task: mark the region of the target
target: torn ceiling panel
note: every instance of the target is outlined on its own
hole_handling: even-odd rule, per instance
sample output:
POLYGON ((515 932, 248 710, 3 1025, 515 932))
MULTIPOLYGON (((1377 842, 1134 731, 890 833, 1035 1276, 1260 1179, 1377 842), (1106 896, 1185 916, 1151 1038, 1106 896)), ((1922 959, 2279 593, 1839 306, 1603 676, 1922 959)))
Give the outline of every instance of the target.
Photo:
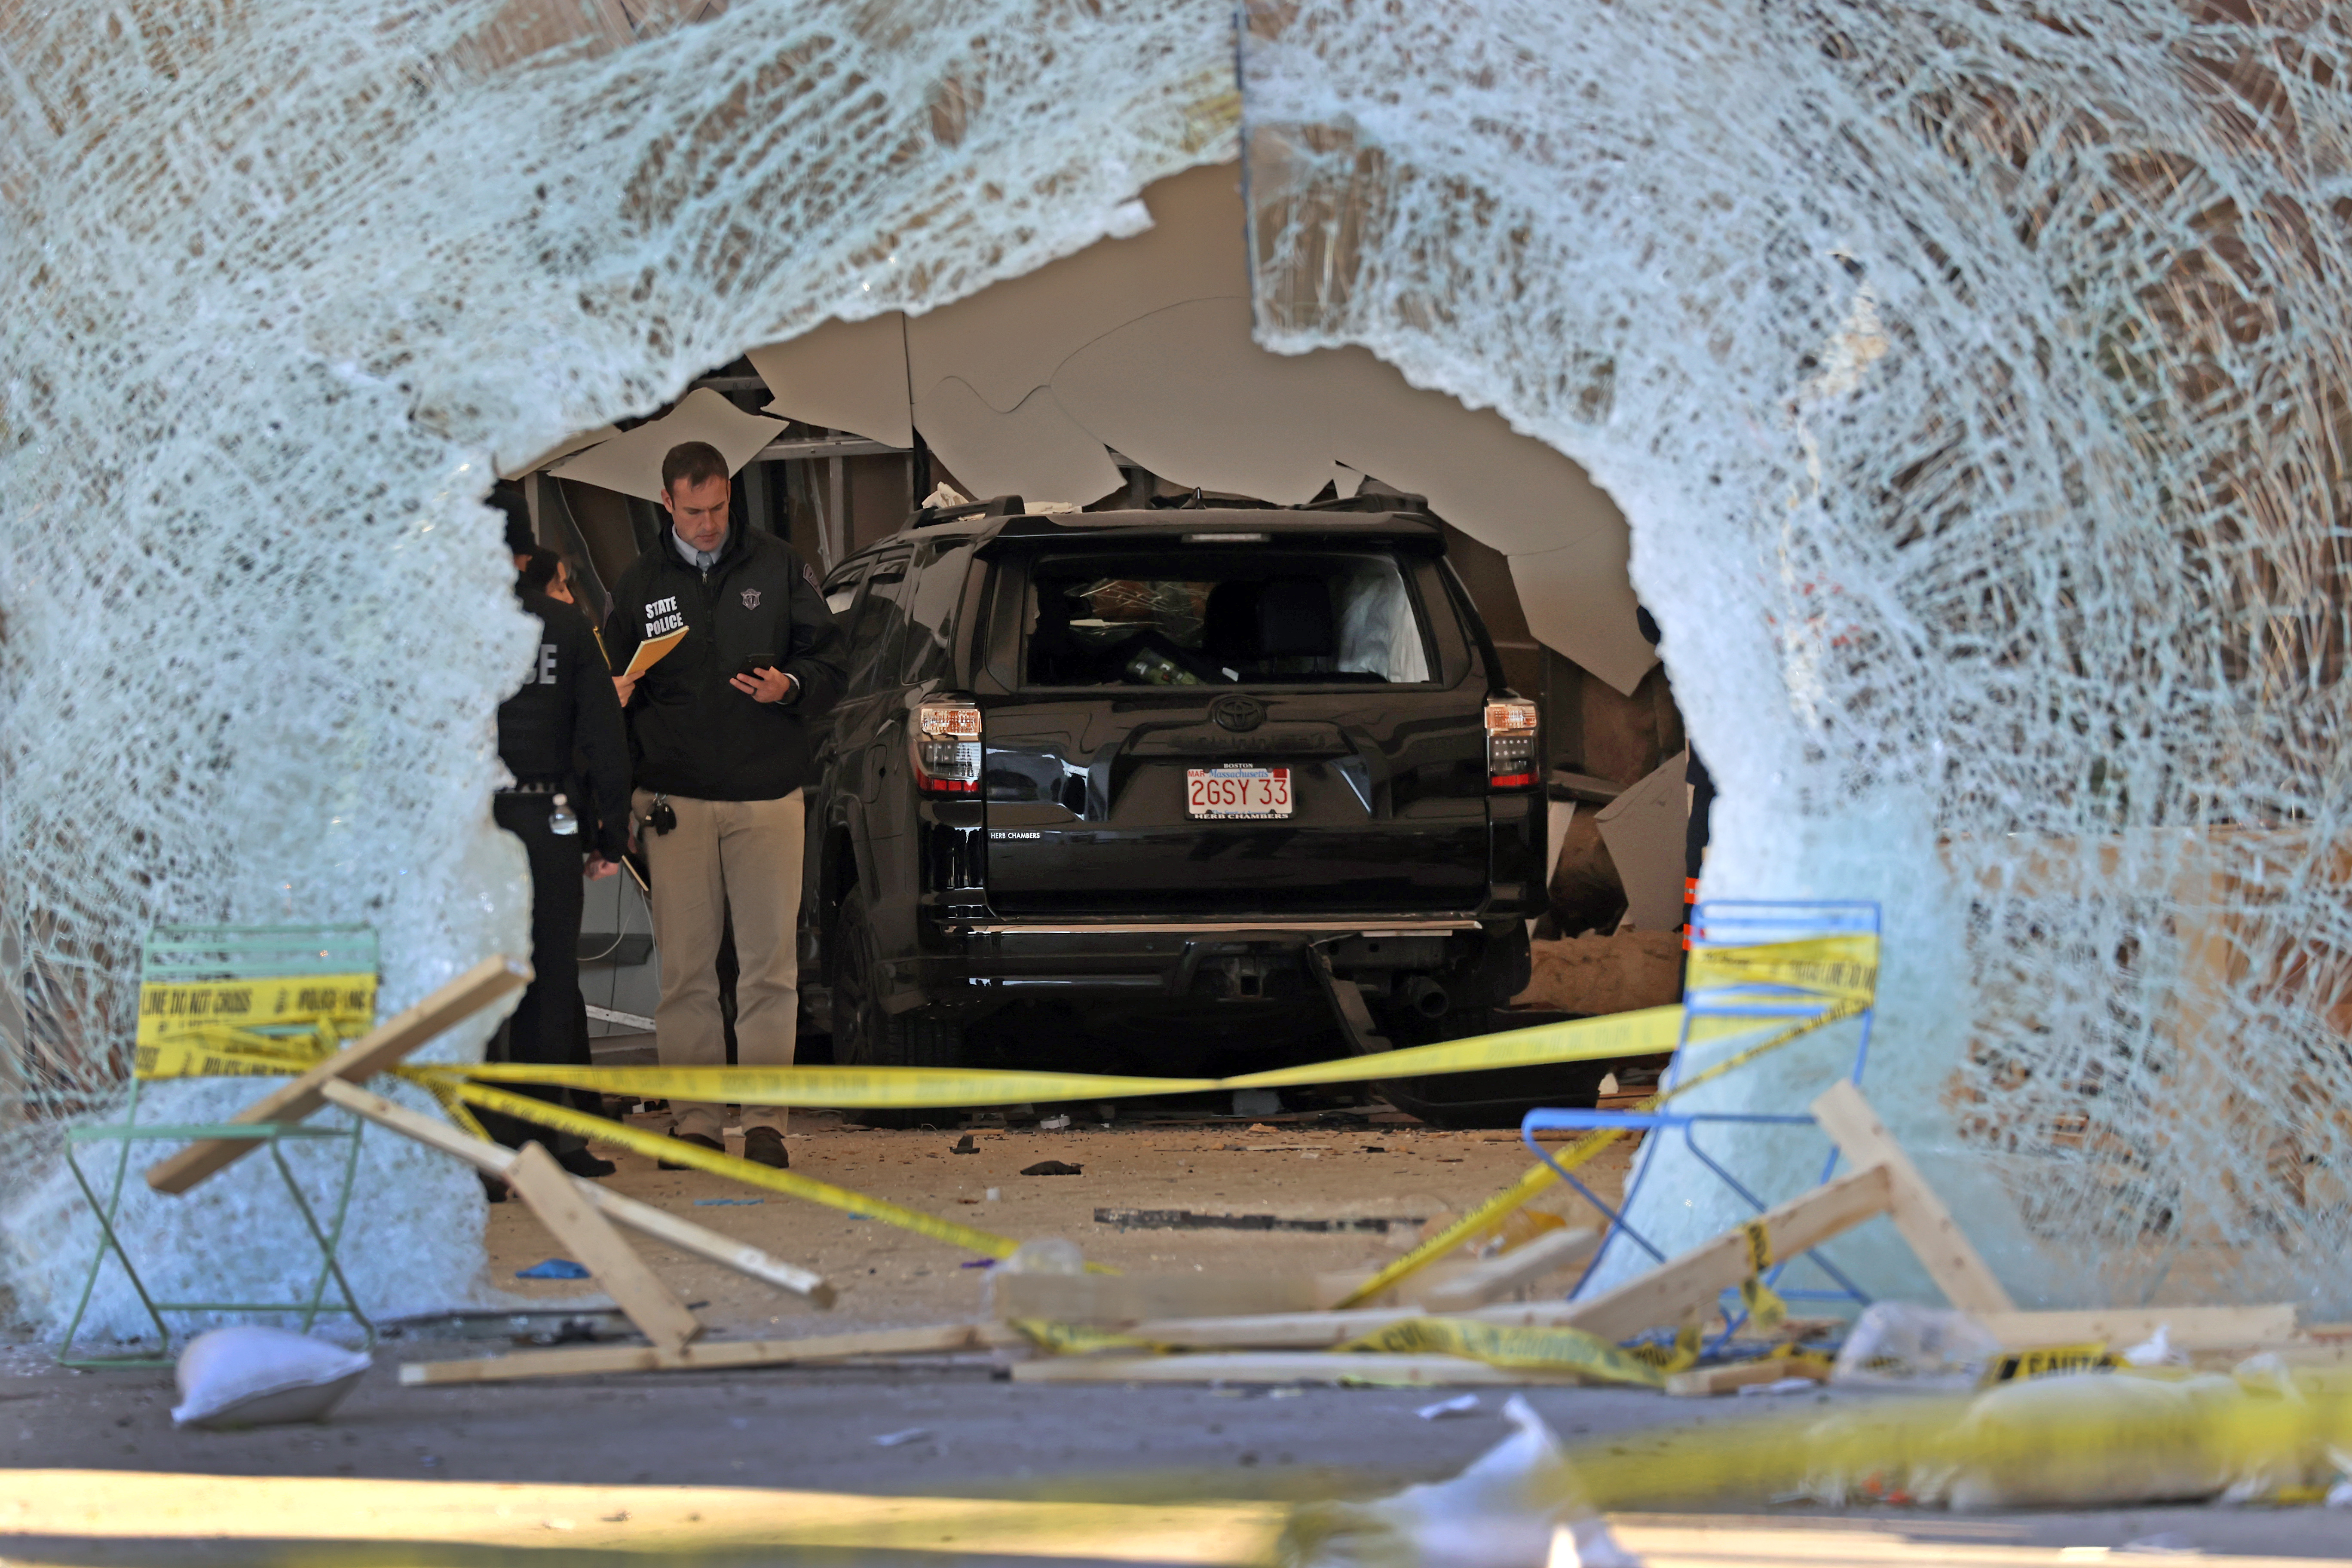
POLYGON ((1555 550, 1508 555, 1511 574, 1531 635, 1628 696, 1657 661, 1654 650, 1636 629, 1636 596, 1628 574, 1627 538, 1622 531, 1590 531, 1572 543, 1555 550))
POLYGON ((1308 356, 1325 362, 1326 405, 1334 459, 1377 475, 1396 488, 1424 496, 1450 521, 1504 553, 1553 549, 1591 531, 1625 531, 1615 508, 1579 466, 1543 444, 1515 432, 1492 410, 1470 410, 1443 393, 1416 389, 1365 350, 1343 349, 1308 356))
POLYGON ((860 321, 829 321, 796 339, 749 350, 751 363, 772 393, 766 412, 821 427, 845 431, 902 449, 914 444, 907 372, 905 315, 894 311, 860 321))
POLYGON ((667 415, 614 437, 559 463, 551 471, 553 475, 653 500, 661 495, 660 467, 671 447, 690 441, 704 441, 719 449, 731 473, 739 470, 785 427, 785 421, 743 412, 715 390, 700 387, 680 401, 667 415))
POLYGON ((1327 390, 1322 367, 1311 360, 1269 355, 1250 342, 1245 299, 1197 300, 1158 310, 1108 332, 1066 360, 1055 374, 1053 388, 1074 419, 1092 434, 1157 475, 1181 484, 1293 505, 1312 499, 1333 476, 1322 413, 1327 390))
POLYGON ((1009 412, 1052 378, 1063 361, 1093 341, 1153 310, 1206 296, 1244 296, 1247 290, 1237 164, 1195 168, 1150 186, 1144 195, 1152 226, 1129 237, 1108 239, 1025 276, 997 284, 980 294, 908 321, 908 383, 918 399, 945 376, 959 376, 998 412, 1009 412))
MULTIPOLYGON (((1076 255, 907 321, 903 356, 875 331, 872 364, 851 369, 848 330, 836 323, 754 359, 765 374, 873 384, 884 399, 896 374, 917 390, 917 425, 941 453, 953 442, 964 454, 949 467, 980 489, 1047 497, 1072 485, 1070 463, 1096 471, 1033 397, 1049 384, 1066 416, 1099 441, 1180 485, 1287 503, 1307 500, 1335 478, 1334 462, 1360 466, 1399 489, 1426 495, 1448 521, 1507 553, 1580 548, 1576 560, 1614 563, 1614 584, 1580 585, 1575 608, 1551 617, 1559 651, 1628 692, 1656 658, 1634 626, 1623 516, 1577 465, 1486 411, 1470 411, 1446 394, 1413 389, 1398 372, 1360 349, 1287 357, 1261 350, 1231 279, 1245 276, 1246 247, 1235 169, 1217 165, 1186 171, 1144 192, 1154 226, 1132 237, 1107 239, 1076 255), (988 425, 965 398, 1001 415, 1024 410, 1023 426, 988 425), (933 399, 929 393, 952 378, 964 391, 933 399)), ((806 419, 802 404, 779 398, 776 408, 806 419)))
POLYGON ((621 433, 615 426, 604 425, 578 433, 520 463, 509 463, 500 458, 496 470, 501 479, 515 479, 547 468, 568 456, 617 437, 621 433))
POLYGON ((1123 478, 1100 442, 1069 418, 1050 388, 1037 388, 1013 412, 999 414, 959 377, 940 381, 917 406, 916 414, 926 438, 949 470, 979 499, 1015 493, 1029 501, 1057 500, 1083 506, 1119 488, 1123 478))

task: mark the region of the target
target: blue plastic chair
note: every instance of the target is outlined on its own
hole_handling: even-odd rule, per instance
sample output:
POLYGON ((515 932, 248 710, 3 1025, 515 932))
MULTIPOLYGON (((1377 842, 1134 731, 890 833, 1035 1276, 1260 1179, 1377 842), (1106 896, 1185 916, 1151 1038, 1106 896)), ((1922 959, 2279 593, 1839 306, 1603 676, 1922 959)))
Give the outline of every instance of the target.
MULTIPOLYGON (((1756 1033, 1821 1016, 1838 1005, 1840 995, 1822 989, 1740 979, 1710 984, 1703 956, 1709 950, 1756 947, 1829 937, 1867 936, 1874 946, 1881 931, 1881 909, 1875 902, 1709 900, 1695 906, 1688 944, 1694 955, 1695 982, 1686 989, 1680 1036, 1660 1089, 1673 1089, 1681 1076, 1695 1025, 1709 1019, 1752 1026, 1756 1033)), ((1616 1129, 1659 1134, 1679 1132, 1688 1152, 1758 1214, 1771 1206, 1706 1150, 1698 1139, 1701 1127, 1711 1124, 1815 1125, 1810 1113, 1537 1109, 1524 1117, 1521 1137, 1532 1152, 1610 1220, 1608 1233, 1569 1296, 1580 1295, 1621 1237, 1662 1264, 1667 1256, 1625 1219, 1648 1168, 1646 1160, 1621 1206, 1614 1209, 1536 1142, 1539 1131, 1616 1129)), ((1817 1248, 1804 1255, 1840 1288, 1834 1290, 1780 1289, 1780 1280, 1795 1258, 1776 1259, 1763 1280, 1786 1300, 1868 1302, 1870 1298, 1817 1248)), ((1867 1064, 1874 1007, 1864 1008, 1849 1079, 1859 1085, 1867 1064)), ((1746 1312, 1731 1304, 1717 1346, 1742 1324, 1746 1312)), ((1832 1143, 1828 1150, 1819 1181, 1826 1182, 1833 1175, 1840 1153, 1832 1143)))

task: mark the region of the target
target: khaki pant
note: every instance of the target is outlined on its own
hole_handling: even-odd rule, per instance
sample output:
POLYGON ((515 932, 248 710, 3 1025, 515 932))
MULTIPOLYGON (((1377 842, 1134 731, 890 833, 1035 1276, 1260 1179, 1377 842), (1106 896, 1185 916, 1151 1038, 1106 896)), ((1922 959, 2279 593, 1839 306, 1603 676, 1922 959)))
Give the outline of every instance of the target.
MULTIPOLYGON (((724 1066, 725 1043, 715 962, 730 907, 740 972, 736 988, 739 1066, 788 1066, 794 1060, 797 1005, 796 929, 804 849, 804 797, 800 790, 775 801, 711 802, 668 795, 678 826, 667 834, 656 834, 644 822, 656 795, 641 789, 633 797, 640 839, 651 874, 651 912, 660 962, 661 996, 655 1014, 657 1056, 665 1067, 724 1066)), ((674 1131, 722 1138, 723 1106, 673 1100, 674 1131)), ((741 1124, 785 1129, 784 1109, 746 1105, 741 1124)))

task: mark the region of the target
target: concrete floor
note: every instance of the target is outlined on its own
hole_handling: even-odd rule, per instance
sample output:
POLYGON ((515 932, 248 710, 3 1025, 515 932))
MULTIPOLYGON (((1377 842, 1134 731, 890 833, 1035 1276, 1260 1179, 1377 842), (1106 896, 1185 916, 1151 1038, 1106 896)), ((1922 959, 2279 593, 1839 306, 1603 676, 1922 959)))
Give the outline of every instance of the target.
MULTIPOLYGON (((0 1349, 1 1562, 69 1564, 839 1561, 880 1555, 924 1561, 1235 1561, 1266 1547, 1286 1500, 1370 1495, 1451 1475, 1504 1436, 1503 1390, 1484 1390, 1476 1415, 1432 1422, 1413 1413, 1443 1394, 1407 1390, 1015 1384, 999 1380, 985 1356, 899 1366, 656 1374, 457 1387, 402 1388, 393 1363, 506 1347, 396 1342, 330 1425, 220 1434, 173 1428, 167 1373, 69 1373, 28 1344, 0 1349), (1197 1510, 1184 1525, 1131 1510, 1116 1528, 985 1531, 878 1554, 816 1545, 796 1521, 841 1521, 871 1499, 1039 1499, 1197 1510), (244 1493, 186 1477, 318 1478, 244 1493), (1202 1545, 1202 1517, 1241 1531, 1202 1545)), ((1122 1268, 1245 1272, 1360 1266, 1407 1244, 1407 1235, 1118 1231, 1092 1221, 1099 1205, 1330 1215, 1441 1214, 1490 1193, 1525 1165, 1524 1152, 1501 1139, 1392 1127, 1242 1124, 982 1136, 980 1155, 950 1155, 953 1132, 875 1132, 805 1117, 793 1143, 796 1170, 1014 1235, 1065 1234, 1122 1268), (1019 1178, 1021 1166, 1045 1157, 1084 1165, 1081 1177, 1019 1178)), ((1769 1506, 1725 1499, 1729 1513, 1622 1516, 1618 1539, 1650 1563, 2074 1563, 2105 1555, 2206 1553, 2205 1561, 2352 1561, 2352 1514, 2321 1509, 2150 1509, 2004 1518, 1769 1506)), ((823 1270, 847 1289, 829 1314, 649 1251, 724 1338, 968 1320, 981 1310, 982 1279, 950 1249, 774 1195, 754 1205, 694 1205, 695 1197, 746 1195, 718 1179, 626 1162, 614 1184, 823 1270)), ((1676 1402, 1642 1392, 1549 1387, 1527 1395, 1565 1441, 1632 1447, 1725 1422, 1806 1420, 1864 1395, 1676 1402)), ((510 1279, 551 1247, 525 1210, 511 1202, 491 1211, 492 1275, 539 1298, 578 1291, 510 1279)))

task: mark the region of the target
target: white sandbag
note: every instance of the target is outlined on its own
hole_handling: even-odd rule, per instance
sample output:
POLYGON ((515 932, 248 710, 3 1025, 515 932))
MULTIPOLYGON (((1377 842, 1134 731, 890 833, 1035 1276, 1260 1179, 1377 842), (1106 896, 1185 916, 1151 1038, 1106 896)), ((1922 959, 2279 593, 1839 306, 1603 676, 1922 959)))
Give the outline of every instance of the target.
POLYGON ((174 1372, 181 1402, 172 1412, 174 1423, 214 1428, 237 1427, 323 1420, 343 1399, 373 1363, 368 1354, 284 1330, 241 1324, 210 1331, 195 1338, 179 1356, 174 1372))
POLYGON ((1370 1503, 1309 1503, 1296 1510, 1279 1554, 1287 1568, 1563 1568, 1572 1563, 1621 1567, 1629 1563, 1587 1503, 1554 1434, 1521 1396, 1514 1394, 1502 1413, 1517 1430, 1449 1480, 1413 1486, 1370 1503))

